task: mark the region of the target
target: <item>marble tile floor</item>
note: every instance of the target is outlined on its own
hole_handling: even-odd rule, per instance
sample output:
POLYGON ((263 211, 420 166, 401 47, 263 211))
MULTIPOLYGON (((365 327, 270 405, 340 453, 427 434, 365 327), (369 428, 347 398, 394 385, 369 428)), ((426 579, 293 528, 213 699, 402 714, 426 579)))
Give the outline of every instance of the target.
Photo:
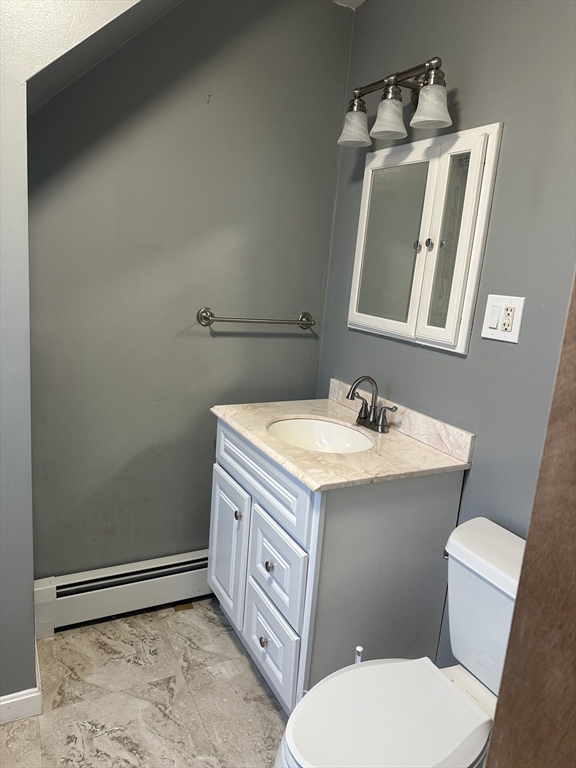
POLYGON ((243 648, 213 598, 195 601, 188 610, 175 610, 173 606, 68 629, 38 643, 43 699, 43 715, 0 726, 0 768, 270 768, 286 723, 285 714, 243 648))

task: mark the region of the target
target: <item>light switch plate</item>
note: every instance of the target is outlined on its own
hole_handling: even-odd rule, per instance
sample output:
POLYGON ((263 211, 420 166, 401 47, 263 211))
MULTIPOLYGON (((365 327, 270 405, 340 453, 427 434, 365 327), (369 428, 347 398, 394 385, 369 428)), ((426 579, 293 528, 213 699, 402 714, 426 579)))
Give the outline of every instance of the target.
POLYGON ((486 310, 481 334, 482 338, 492 339, 514 343, 518 343, 525 297, 518 297, 495 295, 489 294, 487 301, 486 310))

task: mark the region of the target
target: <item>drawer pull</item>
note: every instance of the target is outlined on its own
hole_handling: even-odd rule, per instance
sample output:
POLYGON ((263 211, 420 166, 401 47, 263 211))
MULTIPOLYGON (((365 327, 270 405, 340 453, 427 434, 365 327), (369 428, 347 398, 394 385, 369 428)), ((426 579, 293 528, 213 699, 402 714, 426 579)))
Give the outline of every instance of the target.
POLYGON ((259 643, 262 648, 266 648, 268 644, 268 639, 265 638, 261 636, 259 638, 259 643))
POLYGON ((239 510, 235 510, 234 513, 234 517, 237 521, 241 520, 242 516, 242 512, 239 510))
POLYGON ((265 569, 268 572, 266 573, 270 573, 274 570, 274 566, 275 567, 273 563, 269 561, 266 561, 264 565, 265 569))

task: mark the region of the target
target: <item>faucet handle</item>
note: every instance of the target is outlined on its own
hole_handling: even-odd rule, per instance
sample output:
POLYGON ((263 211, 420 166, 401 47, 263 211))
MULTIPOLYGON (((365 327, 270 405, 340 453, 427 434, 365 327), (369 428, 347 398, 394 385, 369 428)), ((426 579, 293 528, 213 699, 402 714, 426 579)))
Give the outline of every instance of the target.
POLYGON ((355 398, 362 400, 362 405, 358 414, 357 420, 367 420, 369 416, 367 400, 357 393, 355 393, 355 398))
POLYGON ((377 432, 389 433, 389 427, 386 416, 386 411, 395 412, 399 409, 397 406, 383 406, 380 411, 377 422, 377 432))

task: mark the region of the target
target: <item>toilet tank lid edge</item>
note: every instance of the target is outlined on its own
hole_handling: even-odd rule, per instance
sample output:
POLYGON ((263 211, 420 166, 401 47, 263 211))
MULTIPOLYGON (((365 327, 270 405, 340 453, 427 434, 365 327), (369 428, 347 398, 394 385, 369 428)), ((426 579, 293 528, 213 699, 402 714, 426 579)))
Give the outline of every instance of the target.
POLYGON ((446 548, 449 557, 459 562, 511 597, 515 599, 525 546, 525 540, 484 517, 478 517, 470 520, 457 527, 450 536, 446 548))

